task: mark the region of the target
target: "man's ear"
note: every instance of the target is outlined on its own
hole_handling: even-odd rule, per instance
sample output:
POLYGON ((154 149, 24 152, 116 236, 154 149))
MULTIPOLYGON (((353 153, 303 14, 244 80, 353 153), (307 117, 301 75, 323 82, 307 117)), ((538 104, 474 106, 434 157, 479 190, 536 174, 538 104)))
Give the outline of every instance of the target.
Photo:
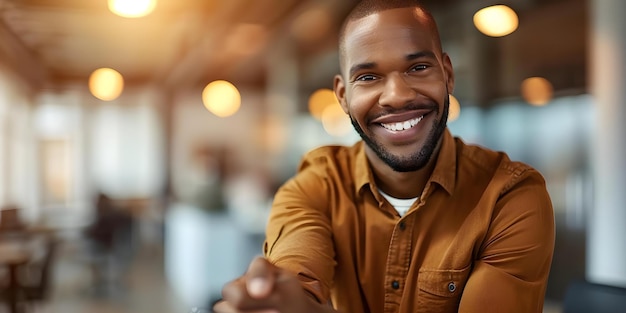
POLYGON ((336 74, 334 78, 334 82, 333 89, 336 97, 343 110, 347 115, 348 113, 348 107, 347 102, 345 98, 345 93, 346 89, 345 87, 345 83, 342 76, 340 74, 336 74))
POLYGON ((444 71, 446 75, 446 85, 449 93, 453 93, 454 87, 454 72, 451 60, 448 54, 444 52, 442 55, 443 57, 443 63, 444 71))

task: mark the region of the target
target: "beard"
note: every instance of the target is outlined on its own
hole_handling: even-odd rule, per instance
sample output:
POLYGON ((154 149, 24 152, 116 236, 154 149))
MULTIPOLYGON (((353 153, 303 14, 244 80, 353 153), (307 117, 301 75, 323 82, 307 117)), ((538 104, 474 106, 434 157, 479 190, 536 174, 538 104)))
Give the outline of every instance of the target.
MULTIPOLYGON (((367 135, 355 120, 350 113, 350 119, 353 126, 362 139, 375 153, 380 159, 395 171, 400 172, 408 172, 420 170, 426 166, 431 158, 439 141, 445 130, 447 123, 449 108, 449 96, 444 99, 443 113, 440 119, 435 121, 427 136, 426 141, 421 150, 415 151, 411 154, 407 156, 398 156, 385 149, 383 145, 372 137, 367 135)), ((439 106, 436 105, 435 114, 439 113, 439 106)))

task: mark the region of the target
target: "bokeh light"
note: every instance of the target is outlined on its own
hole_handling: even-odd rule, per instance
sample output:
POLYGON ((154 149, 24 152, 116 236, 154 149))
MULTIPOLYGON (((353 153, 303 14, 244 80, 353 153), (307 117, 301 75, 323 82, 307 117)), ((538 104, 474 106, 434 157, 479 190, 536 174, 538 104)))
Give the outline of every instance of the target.
POLYGON ((500 37, 505 36, 515 31, 518 27, 519 22, 517 14, 510 7, 503 5, 496 5, 484 8, 476 12, 473 18, 474 24, 479 31, 488 36, 495 37, 500 37))
POLYGON ((310 114, 316 119, 321 120, 323 112, 326 108, 331 106, 335 106, 340 108, 339 103, 333 91, 327 88, 323 88, 313 92, 309 98, 308 106, 310 114))
POLYGON ((91 73, 89 80, 89 87, 90 91, 95 97, 104 101, 112 101, 119 97, 123 90, 124 82, 122 75, 114 69, 108 68, 100 68, 91 73))
POLYGON ((202 101, 207 110, 219 117, 227 117, 236 113, 239 109, 241 105, 241 97, 237 88, 230 82, 223 80, 218 80, 210 83, 205 87, 202 93, 202 101))
POLYGON ((542 106, 546 104, 551 101, 553 94, 553 87, 551 83, 546 79, 542 77, 531 77, 524 80, 521 85, 521 93, 523 98, 530 104, 534 106, 542 106))
POLYGON ((460 104, 457 98, 450 94, 449 97, 450 101, 449 102, 449 107, 448 122, 452 122, 458 119, 460 115, 461 109, 460 104))
POLYGON ((339 104, 327 106, 323 111, 321 117, 322 124, 325 131, 332 136, 339 137, 347 135, 351 131, 352 127, 348 116, 343 110, 339 104))
POLYGON ((108 5, 109 9, 114 13, 120 16, 130 18, 136 18, 145 16, 151 13, 155 9, 157 0, 109 0, 108 5))

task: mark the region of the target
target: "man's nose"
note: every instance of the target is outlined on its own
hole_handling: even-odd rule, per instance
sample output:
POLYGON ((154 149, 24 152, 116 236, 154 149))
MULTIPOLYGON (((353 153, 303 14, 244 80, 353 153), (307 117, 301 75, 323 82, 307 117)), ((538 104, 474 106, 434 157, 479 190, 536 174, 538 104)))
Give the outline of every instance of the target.
POLYGON ((379 104, 382 106, 389 106, 398 108, 404 106, 415 99, 417 95, 416 90, 412 88, 412 86, 408 84, 403 74, 399 73, 394 73, 387 76, 383 89, 379 99, 379 104))

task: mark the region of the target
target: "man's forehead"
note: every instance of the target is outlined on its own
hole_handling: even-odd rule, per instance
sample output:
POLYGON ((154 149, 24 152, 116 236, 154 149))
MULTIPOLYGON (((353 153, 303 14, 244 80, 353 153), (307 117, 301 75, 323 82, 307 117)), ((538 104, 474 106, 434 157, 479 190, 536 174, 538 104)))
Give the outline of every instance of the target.
POLYGON ((360 28, 366 27, 369 25, 403 25, 410 26, 414 25, 429 26, 429 16, 421 8, 411 7, 404 8, 396 8, 377 11, 362 17, 351 19, 346 26, 346 33, 348 34, 360 28))
POLYGON ((363 16, 350 19, 344 26, 340 39, 339 47, 340 51, 340 67, 343 74, 352 64, 369 60, 369 55, 376 46, 390 52, 398 52, 401 44, 409 50, 403 52, 412 53, 419 51, 431 51, 438 55, 442 52, 435 23, 431 16, 421 8, 411 7, 405 8, 396 8, 383 10, 363 16), (393 51, 389 49, 389 45, 393 45, 393 51))
POLYGON ((345 33, 343 39, 345 45, 372 38, 382 35, 388 36, 394 32, 418 34, 421 36, 426 36, 431 37, 436 35, 428 18, 421 9, 415 8, 402 8, 400 9, 391 9, 378 12, 368 15, 364 17, 352 20, 346 25, 345 33))
POLYGON ((362 49, 364 45, 376 45, 391 42, 395 44, 412 44, 416 42, 434 44, 436 34, 429 23, 424 18, 414 14, 415 10, 404 9, 403 11, 396 11, 400 9, 393 9, 380 12, 357 19, 346 25, 346 31, 343 41, 345 52, 355 49, 362 49))

